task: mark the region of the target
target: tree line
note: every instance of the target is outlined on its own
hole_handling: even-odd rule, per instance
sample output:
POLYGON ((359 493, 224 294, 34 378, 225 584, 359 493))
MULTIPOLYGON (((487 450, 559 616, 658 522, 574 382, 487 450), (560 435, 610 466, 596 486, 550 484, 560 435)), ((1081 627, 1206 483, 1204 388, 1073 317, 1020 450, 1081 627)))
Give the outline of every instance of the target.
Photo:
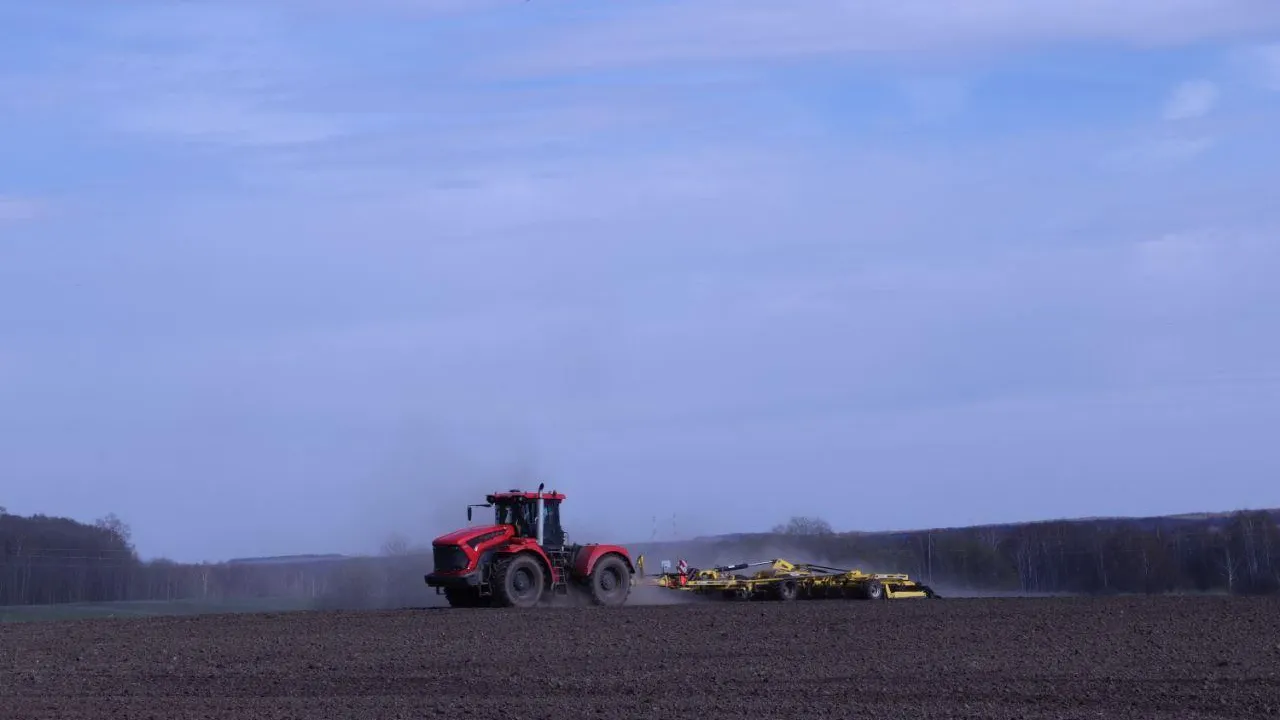
POLYGON ((879 572, 902 572, 940 587, 1032 593, 1077 593, 1086 594, 1208 592, 1251 594, 1280 592, 1280 515, 1272 509, 1213 515, 1127 519, 1070 520, 890 533, 837 533, 821 518, 796 517, 767 533, 708 538, 682 548, 655 546, 648 549, 654 557, 680 550, 719 563, 721 558, 764 559, 791 552, 796 559, 879 572))
MULTIPOLYGON (((892 533, 836 532, 821 518, 794 518, 769 532, 702 539, 692 543, 635 545, 633 551, 647 555, 649 572, 657 571, 658 559, 683 557, 701 566, 778 557, 881 572, 905 572, 938 588, 1043 593, 1136 593, 1215 592, 1247 594, 1280 592, 1280 515, 1275 511, 1245 511, 1217 516, 1060 521, 892 533)), ((44 515, 16 516, 0 511, 0 606, 87 602, 199 600, 210 603, 290 598, 312 608, 363 608, 420 606, 434 602, 421 577, 432 569, 429 549, 412 547, 401 535, 389 538, 378 557, 319 556, 248 560, 193 564, 141 559, 133 546, 129 526, 113 514, 91 523, 44 515)))
POLYGON ((431 600, 421 576, 430 571, 431 557, 394 535, 384 546, 381 557, 318 556, 240 560, 212 563, 180 563, 165 559, 141 560, 132 543, 130 527, 113 514, 89 524, 62 517, 12 515, 0 509, 0 605, 21 605, 137 601, 200 601, 212 604, 272 599, 294 599, 303 607, 351 609, 421 605, 431 600))

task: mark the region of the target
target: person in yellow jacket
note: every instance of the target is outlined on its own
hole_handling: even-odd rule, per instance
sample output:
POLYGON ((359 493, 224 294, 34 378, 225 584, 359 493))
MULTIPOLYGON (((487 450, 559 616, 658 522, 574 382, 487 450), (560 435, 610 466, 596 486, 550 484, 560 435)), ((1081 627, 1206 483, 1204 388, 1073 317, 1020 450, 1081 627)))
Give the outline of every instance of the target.
POLYGON ((638 575, 643 578, 645 575, 644 565, 645 563, 643 553, 637 557, 636 564, 638 575))

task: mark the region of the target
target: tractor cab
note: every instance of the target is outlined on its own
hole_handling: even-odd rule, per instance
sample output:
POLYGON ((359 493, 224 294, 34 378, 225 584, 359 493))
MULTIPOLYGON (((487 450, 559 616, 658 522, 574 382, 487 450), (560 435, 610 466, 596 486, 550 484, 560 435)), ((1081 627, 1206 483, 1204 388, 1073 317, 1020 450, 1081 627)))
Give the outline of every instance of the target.
MULTIPOLYGON (((487 495, 485 507, 493 507, 495 524, 513 526, 517 537, 536 539, 540 545, 548 547, 562 547, 565 543, 565 534, 561 524, 560 505, 566 496, 556 492, 542 492, 540 487, 538 492, 515 490, 487 495)), ((471 507, 468 507, 468 518, 471 519, 471 507)))

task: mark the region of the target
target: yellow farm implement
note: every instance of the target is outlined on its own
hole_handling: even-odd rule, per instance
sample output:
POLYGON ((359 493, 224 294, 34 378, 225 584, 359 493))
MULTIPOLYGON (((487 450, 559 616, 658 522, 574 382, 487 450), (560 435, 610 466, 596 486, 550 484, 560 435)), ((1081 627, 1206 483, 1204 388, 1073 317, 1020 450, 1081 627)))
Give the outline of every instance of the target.
POLYGON ((708 569, 691 568, 684 572, 666 572, 658 576, 655 584, 668 589, 727 599, 746 600, 758 599, 781 600, 842 598, 878 600, 939 597, 932 589, 911 579, 906 574, 876 574, 804 563, 792 563, 780 558, 768 561, 745 563, 708 569), (762 568, 750 574, 740 574, 754 567, 762 568))

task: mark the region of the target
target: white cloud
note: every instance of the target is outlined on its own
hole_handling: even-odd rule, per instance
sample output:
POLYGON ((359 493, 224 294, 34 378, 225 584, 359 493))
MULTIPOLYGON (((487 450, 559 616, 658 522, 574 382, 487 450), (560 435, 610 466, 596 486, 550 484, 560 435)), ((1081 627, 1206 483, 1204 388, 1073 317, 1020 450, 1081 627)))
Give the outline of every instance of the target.
POLYGON ((1243 54, 1246 65, 1246 72, 1254 78, 1257 83, 1268 90, 1280 92, 1280 42, 1248 48, 1243 54))
POLYGON ((348 120, 306 105, 306 90, 321 86, 335 74, 336 65, 326 56, 298 49, 283 18, 267 9, 233 2, 220 7, 140 5, 110 13, 101 24, 97 43, 79 47, 79 55, 66 57, 41 80, 44 87, 59 88, 63 105, 95 106, 98 111, 84 114, 99 120, 112 130, 231 145, 291 145, 331 139, 353 130, 348 120))
POLYGON ((1218 100, 1219 92, 1215 84, 1206 80, 1191 80, 1184 82, 1174 89, 1166 103, 1163 116, 1168 120, 1181 120, 1201 117, 1211 112, 1218 100))
POLYGON ((930 78, 913 78, 903 82, 901 89, 911 109, 913 117, 920 121, 944 120, 962 111, 968 103, 970 92, 969 84, 960 78, 932 77, 930 78))
POLYGON ((505 70, 533 74, 578 69, 631 66, 686 60, 744 59, 857 54, 898 55, 912 63, 956 52, 1013 49, 1050 43, 1099 42, 1138 46, 1165 45, 1227 39, 1280 29, 1280 4, 1270 0, 1134 0, 1118 5, 1110 0, 1046 0, 1032 4, 1017 0, 975 0, 958 4, 944 0, 902 0, 892 3, 869 3, 858 0, 795 0, 781 4, 772 0, 704 0, 694 3, 637 3, 615 6, 607 19, 574 27, 571 31, 533 43, 526 53, 506 62, 505 70))
MULTIPOLYGON (((295 11, 341 14, 379 12, 388 12, 414 16, 444 16, 466 14, 503 8, 521 8, 528 11, 533 4, 528 0, 279 0, 273 5, 295 11)), ((255 0, 235 0, 246 7, 262 6, 255 0)), ((231 4, 225 1, 219 5, 231 4)))
POLYGON ((757 212, 772 205, 770 198, 789 191, 789 178, 802 172, 801 163, 778 152, 754 151, 726 142, 710 147, 661 153, 615 151, 602 156, 579 152, 553 158, 520 156, 497 161, 487 160, 454 167, 427 163, 419 168, 374 164, 361 168, 301 156, 295 164, 267 163, 249 180, 263 189, 305 196, 342 198, 345 204, 357 204, 379 217, 395 217, 414 224, 429 224, 437 238, 463 234, 531 230, 548 224, 569 225, 590 222, 642 222, 660 208, 670 208, 684 218, 706 206, 714 213, 746 201, 757 212))
POLYGON ((1218 140, 1215 136, 1206 134, 1190 135, 1168 133, 1155 134, 1134 143, 1104 158, 1101 164, 1104 168, 1125 172, 1166 169, 1189 162, 1207 153, 1217 145, 1218 140))
POLYGON ((1184 281, 1190 278, 1199 277, 1213 269, 1214 246, 1222 241, 1204 233, 1169 233, 1154 239, 1139 242, 1135 248, 1138 275, 1145 278, 1184 281))
POLYGON ((24 221, 38 218, 44 211, 44 205, 39 201, 27 198, 0 195, 0 223, 24 221))
POLYGON ((193 140, 234 145, 265 146, 306 144, 338 138, 349 130, 335 117, 314 113, 275 111, 259 107, 231 96, 191 96, 168 98, 136 108, 121 109, 114 121, 116 127, 129 131, 172 136, 193 140))
POLYGON ((1246 275, 1255 274, 1268 277, 1275 269, 1280 258, 1280 246, 1275 241, 1274 229, 1264 224, 1247 230, 1238 227, 1222 228, 1195 228, 1163 235, 1136 244, 1137 273, 1141 278, 1171 280, 1201 279, 1208 277, 1234 278, 1237 282, 1246 275))
POLYGON ((1133 248, 1130 283, 1133 293, 1133 311, 1150 318, 1179 318, 1182 323, 1206 322, 1208 332, 1230 332, 1231 322, 1247 323, 1256 309, 1272 304, 1274 277, 1280 266, 1280 254, 1268 227, 1261 225, 1251 228, 1196 228, 1166 234, 1136 244, 1133 248))

